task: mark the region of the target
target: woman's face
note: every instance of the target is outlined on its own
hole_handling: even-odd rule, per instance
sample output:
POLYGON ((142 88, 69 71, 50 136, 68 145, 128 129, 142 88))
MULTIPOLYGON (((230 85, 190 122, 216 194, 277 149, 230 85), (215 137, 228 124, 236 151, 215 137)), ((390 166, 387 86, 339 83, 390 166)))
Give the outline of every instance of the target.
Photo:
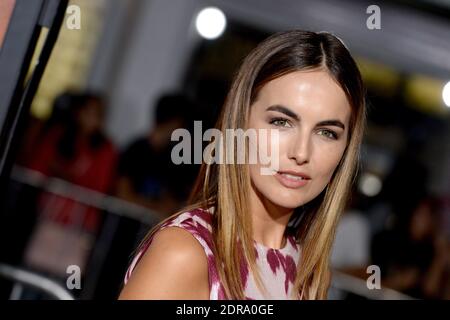
POLYGON ((101 130, 102 126, 103 118, 103 107, 101 103, 94 99, 90 99, 85 106, 82 106, 78 114, 78 122, 80 129, 83 134, 89 135, 97 131, 97 130, 101 130))
POLYGON ((422 240, 432 233, 434 228, 433 222, 433 218, 431 208, 427 202, 423 201, 419 205, 414 211, 411 218, 410 227, 410 232, 413 239, 418 240, 422 240))
MULTIPOLYGON (((269 82, 260 90, 255 102, 251 106, 248 128, 261 129, 278 129, 278 150, 279 160, 278 171, 274 171, 274 175, 261 175, 261 167, 268 167, 258 163, 249 165, 252 187, 252 191, 274 204, 283 208, 294 209, 312 200, 325 189, 342 157, 346 147, 351 109, 344 92, 326 71, 316 70, 312 71, 297 71, 284 75, 269 82), (300 180, 299 174, 307 175, 307 180, 300 180)), ((267 143, 267 150, 271 150, 271 144, 276 143, 270 139, 263 140, 262 136, 258 136, 258 149, 262 143, 267 143)))

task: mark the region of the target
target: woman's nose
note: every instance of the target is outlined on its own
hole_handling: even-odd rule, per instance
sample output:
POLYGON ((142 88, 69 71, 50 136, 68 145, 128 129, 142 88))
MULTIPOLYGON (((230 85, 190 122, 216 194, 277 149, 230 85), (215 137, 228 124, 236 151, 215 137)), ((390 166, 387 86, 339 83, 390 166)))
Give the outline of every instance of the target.
POLYGON ((289 158, 295 160, 298 165, 305 164, 303 163, 308 163, 310 159, 311 149, 310 151, 311 145, 310 139, 307 134, 300 134, 294 137, 293 138, 290 147, 288 156, 289 158))

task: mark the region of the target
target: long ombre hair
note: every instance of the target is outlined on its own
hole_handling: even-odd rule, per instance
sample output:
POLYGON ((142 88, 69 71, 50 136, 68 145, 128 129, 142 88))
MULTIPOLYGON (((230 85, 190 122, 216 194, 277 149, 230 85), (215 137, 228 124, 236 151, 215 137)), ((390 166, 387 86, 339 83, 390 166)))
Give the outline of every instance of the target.
MULTIPOLYGON (((352 110, 346 149, 327 187, 315 199, 294 210, 293 217, 299 218, 294 227, 297 242, 301 248, 301 253, 294 284, 293 299, 326 299, 331 277, 329 267, 329 258, 339 218, 345 207, 349 193, 359 167, 359 151, 363 136, 365 124, 365 92, 360 73, 354 60, 341 40, 329 33, 295 30, 275 34, 258 45, 245 59, 235 77, 224 104, 216 126, 223 133, 224 145, 228 145, 226 140, 225 129, 246 129, 251 107, 257 96, 260 89, 269 81, 292 72, 306 70, 326 70, 344 91, 352 110)), ((237 164, 203 163, 189 201, 189 205, 153 227, 144 239, 142 245, 167 221, 184 212, 197 208, 214 209, 212 224, 215 256, 217 269, 227 297, 231 299, 245 299, 244 290, 240 274, 242 259, 247 262, 260 289, 265 290, 256 262, 252 230, 252 222, 249 209, 250 176, 248 164, 237 164)), ((224 148, 224 158, 227 158, 227 148, 224 148)))

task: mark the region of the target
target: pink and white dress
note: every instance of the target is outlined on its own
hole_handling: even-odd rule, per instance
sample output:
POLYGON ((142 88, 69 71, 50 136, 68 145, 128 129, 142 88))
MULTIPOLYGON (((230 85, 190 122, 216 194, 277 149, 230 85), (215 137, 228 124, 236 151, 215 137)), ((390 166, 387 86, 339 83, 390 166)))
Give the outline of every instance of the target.
MULTIPOLYGON (((256 261, 264 284, 267 289, 268 295, 264 295, 258 288, 252 275, 246 263, 241 264, 241 278, 244 284, 246 299, 253 300, 262 300, 267 299, 282 300, 291 299, 293 285, 296 275, 296 269, 300 254, 300 246, 296 242, 294 236, 288 236, 285 247, 280 249, 275 249, 269 248, 255 241, 256 261)), ((210 300, 220 300, 227 299, 223 286, 219 278, 215 263, 215 258, 211 249, 213 245, 212 230, 212 211, 201 209, 196 209, 191 211, 183 213, 165 222, 159 229, 176 226, 184 229, 191 233, 196 240, 200 243, 204 250, 208 261, 210 300)), ((134 258, 125 275, 124 283, 126 284, 137 264, 151 243, 152 239, 151 237, 134 258)))

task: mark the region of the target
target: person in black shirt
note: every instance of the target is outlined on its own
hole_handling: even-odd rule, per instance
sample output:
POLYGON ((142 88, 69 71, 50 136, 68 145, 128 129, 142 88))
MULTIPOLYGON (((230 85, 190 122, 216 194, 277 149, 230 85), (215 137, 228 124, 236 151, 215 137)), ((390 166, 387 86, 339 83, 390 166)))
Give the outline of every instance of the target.
POLYGON ((192 166, 186 165, 174 165, 171 159, 171 151, 176 142, 171 142, 171 134, 175 129, 188 127, 188 115, 192 108, 190 101, 182 95, 167 95, 160 98, 156 107, 156 126, 145 136, 137 139, 127 148, 121 157, 119 165, 119 176, 117 186, 117 195, 124 199, 147 207, 165 215, 169 214, 181 206, 189 194, 189 185, 192 185, 195 175, 192 166))
POLYGON ((429 299, 444 299, 449 287, 450 276, 449 272, 450 260, 449 244, 441 228, 439 213, 439 200, 431 196, 426 196, 419 201, 417 207, 413 209, 411 215, 398 220, 395 228, 378 233, 374 238, 372 248, 373 263, 380 267, 382 274, 382 285, 402 292, 416 298, 429 299))

